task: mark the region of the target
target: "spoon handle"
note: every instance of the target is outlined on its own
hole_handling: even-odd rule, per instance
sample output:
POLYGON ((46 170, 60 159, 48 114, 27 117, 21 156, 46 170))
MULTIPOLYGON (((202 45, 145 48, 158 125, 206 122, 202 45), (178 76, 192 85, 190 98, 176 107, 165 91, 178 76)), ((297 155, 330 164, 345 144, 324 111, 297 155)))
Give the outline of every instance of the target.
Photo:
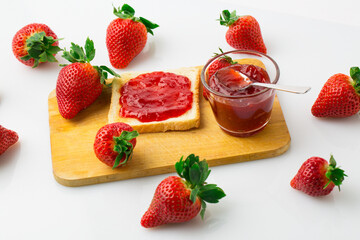
POLYGON ((311 87, 297 86, 287 86, 276 84, 265 83, 253 82, 252 85, 264 87, 279 90, 293 93, 302 94, 303 94, 307 92, 311 89, 311 87))

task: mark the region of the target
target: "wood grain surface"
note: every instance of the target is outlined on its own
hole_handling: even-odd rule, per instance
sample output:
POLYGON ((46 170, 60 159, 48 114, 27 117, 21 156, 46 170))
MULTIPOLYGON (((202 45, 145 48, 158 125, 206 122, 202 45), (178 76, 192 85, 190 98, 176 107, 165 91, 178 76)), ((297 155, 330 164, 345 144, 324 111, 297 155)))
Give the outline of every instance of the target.
POLYGON ((91 106, 81 112, 71 120, 63 119, 58 110, 55 90, 50 93, 48 100, 51 149, 54 178, 61 184, 67 186, 80 186, 148 176, 175 172, 174 164, 182 157, 193 153, 208 161, 209 166, 214 166, 267 158, 279 155, 285 152, 290 144, 290 136, 277 96, 275 98, 271 120, 264 130, 253 136, 246 138, 237 138, 224 133, 218 126, 214 117, 209 103, 201 97, 200 104, 201 123, 199 128, 186 131, 173 131, 162 133, 143 133, 138 137, 132 160, 124 167, 114 170, 98 160, 94 154, 93 145, 96 133, 101 127, 107 123, 107 116, 110 103, 111 89, 105 87, 103 93, 91 106))

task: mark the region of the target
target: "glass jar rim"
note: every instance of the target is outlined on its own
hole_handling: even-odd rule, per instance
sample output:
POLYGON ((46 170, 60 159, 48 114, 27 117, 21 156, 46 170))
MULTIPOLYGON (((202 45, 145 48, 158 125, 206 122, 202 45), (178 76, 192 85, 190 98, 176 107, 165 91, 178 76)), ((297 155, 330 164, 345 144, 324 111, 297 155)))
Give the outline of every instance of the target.
POLYGON ((205 80, 205 74, 206 74, 205 70, 217 59, 227 54, 237 53, 253 55, 259 55, 266 58, 272 62, 274 66, 276 71, 276 75, 274 79, 274 81, 270 82, 275 84, 278 82, 280 74, 280 70, 278 65, 275 60, 266 54, 257 51, 251 50, 232 50, 217 55, 209 60, 204 66, 202 70, 200 75, 202 84, 206 89, 208 91, 215 95, 220 97, 236 99, 239 98, 246 98, 256 96, 264 93, 273 89, 265 88, 258 92, 252 94, 236 96, 228 95, 218 92, 210 88, 210 87, 205 80))

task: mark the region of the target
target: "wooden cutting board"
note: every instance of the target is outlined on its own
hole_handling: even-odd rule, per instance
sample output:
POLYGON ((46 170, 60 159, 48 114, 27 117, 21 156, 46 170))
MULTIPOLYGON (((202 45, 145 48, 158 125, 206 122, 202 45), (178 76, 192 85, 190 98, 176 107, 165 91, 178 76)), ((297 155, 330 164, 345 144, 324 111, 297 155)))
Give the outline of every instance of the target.
POLYGON ((79 113, 76 117, 70 120, 62 118, 58 110, 55 90, 51 92, 48 99, 50 134, 53 172, 56 180, 61 184, 67 186, 80 186, 168 173, 175 172, 174 164, 184 155, 185 157, 193 153, 208 161, 209 166, 213 166, 273 157, 284 153, 290 145, 290 136, 277 96, 275 100, 271 120, 264 130, 254 136, 246 138, 238 138, 226 134, 219 128, 213 115, 209 103, 201 97, 200 103, 201 123, 199 128, 187 131, 173 131, 162 133, 143 133, 137 139, 137 143, 132 159, 125 167, 114 170, 101 162, 96 157, 93 150, 93 145, 96 133, 101 127, 107 123, 107 116, 110 103, 111 89, 105 87, 103 92, 99 98, 88 108, 79 113))

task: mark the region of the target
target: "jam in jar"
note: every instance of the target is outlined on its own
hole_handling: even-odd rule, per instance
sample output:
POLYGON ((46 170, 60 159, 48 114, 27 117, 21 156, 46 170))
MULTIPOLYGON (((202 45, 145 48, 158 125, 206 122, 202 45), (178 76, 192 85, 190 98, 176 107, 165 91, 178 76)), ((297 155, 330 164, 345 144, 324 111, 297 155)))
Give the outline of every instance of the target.
POLYGON ((270 79, 266 70, 258 66, 247 64, 235 64, 218 70, 208 81, 208 86, 218 94, 213 94, 208 91, 208 98, 212 108, 215 117, 221 129, 230 134, 235 136, 246 137, 255 134, 264 128, 268 122, 270 118, 275 94, 274 90, 256 86, 251 86, 243 88, 253 82, 257 82, 270 83, 270 79))

